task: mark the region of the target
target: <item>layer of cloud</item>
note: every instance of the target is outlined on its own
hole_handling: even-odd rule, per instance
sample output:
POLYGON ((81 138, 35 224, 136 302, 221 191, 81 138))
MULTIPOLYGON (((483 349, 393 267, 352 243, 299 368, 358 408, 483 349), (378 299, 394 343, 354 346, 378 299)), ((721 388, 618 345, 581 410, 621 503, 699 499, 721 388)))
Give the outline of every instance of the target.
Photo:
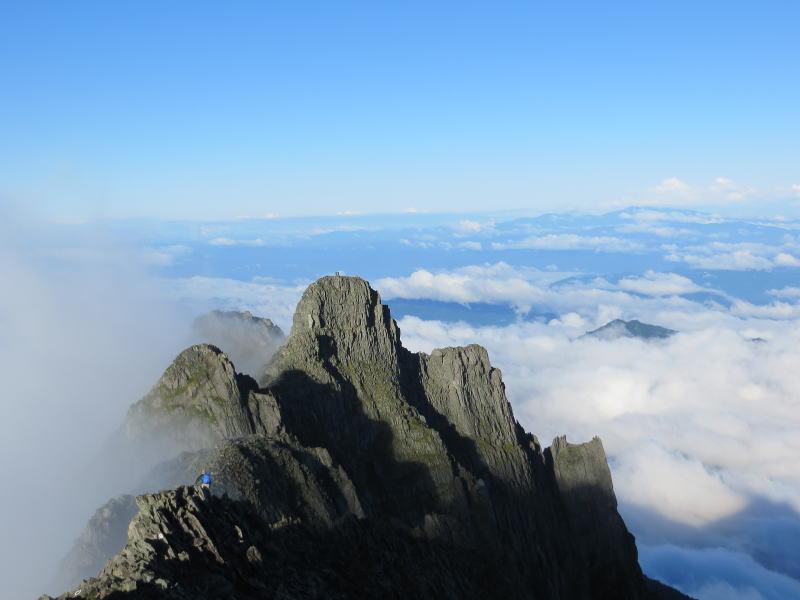
POLYGON ((722 548, 688 549, 666 544, 655 546, 640 546, 640 560, 645 570, 655 577, 676 587, 700 600, 800 600, 800 582, 765 568, 746 554, 722 548))
POLYGON ((659 322, 677 312, 684 314, 706 310, 703 306, 685 299, 680 295, 709 290, 680 275, 647 270, 643 275, 625 277, 616 282, 600 277, 576 277, 576 273, 512 266, 502 262, 492 264, 468 266, 446 271, 433 272, 425 269, 417 270, 407 277, 383 278, 373 282, 384 298, 419 298, 468 304, 477 302, 508 303, 522 313, 532 310, 539 312, 578 313, 589 323, 598 326, 613 318, 641 318, 646 316, 659 322))
POLYGON ((648 269, 642 277, 626 277, 620 280, 616 285, 622 290, 653 296, 665 296, 686 294, 703 291, 703 287, 696 284, 691 280, 686 277, 672 273, 659 273, 648 269))
POLYGON ((654 206, 717 206, 743 203, 753 199, 762 193, 754 187, 737 183, 726 177, 717 177, 710 183, 702 185, 693 185, 686 182, 677 177, 668 177, 635 200, 654 206))
MULTIPOLYGON (((797 554, 779 532, 800 530, 800 467, 794 458, 800 448, 800 414, 797 410, 800 376, 794 367, 800 360, 800 305, 783 301, 761 306, 734 299, 728 308, 685 301, 670 294, 693 293, 699 287, 686 277, 650 271, 639 277, 622 279, 614 283, 601 278, 589 279, 561 296, 559 317, 548 322, 520 322, 500 328, 422 320, 409 315, 400 321, 404 343, 414 350, 429 352, 434 347, 479 343, 488 348, 493 364, 501 368, 515 415, 525 428, 540 436, 544 443, 562 433, 576 443, 600 434, 608 453, 623 516, 630 515, 636 536, 653 544, 689 544, 670 560, 642 560, 648 574, 676 584, 697 598, 794 598, 800 574, 784 556, 797 554), (635 339, 601 340, 579 338, 579 334, 603 319, 633 316, 682 331, 668 340, 650 343, 635 339), (745 560, 749 579, 737 579, 728 568, 709 569, 703 544, 718 544, 731 567, 745 560), (680 563, 682 578, 669 579, 662 566, 680 563), (756 519, 749 515, 760 505, 767 506, 756 519), (604 298, 606 305, 592 304, 592 296, 604 298), (768 506, 783 506, 780 514, 768 506)), ((772 293, 795 302, 800 293, 789 287, 772 293)), ((489 298, 460 280, 455 288, 471 290, 474 298, 489 298)))
POLYGON ((777 267, 795 267, 800 266, 800 261, 795 255, 800 255, 800 245, 794 238, 790 238, 781 245, 773 245, 749 242, 729 243, 713 242, 700 246, 679 247, 675 245, 665 245, 664 249, 668 251, 666 258, 672 261, 686 263, 695 268, 714 270, 767 270, 777 267))
POLYGON ((596 252, 630 252, 644 248, 640 243, 613 236, 584 236, 576 234, 546 234, 508 242, 494 242, 491 247, 496 250, 517 249, 558 250, 592 250, 596 252))
POLYGON ((255 315, 271 319, 286 332, 290 330, 294 309, 308 283, 291 284, 269 283, 262 278, 247 282, 232 279, 195 276, 196 277, 162 280, 160 286, 163 293, 175 302, 186 305, 190 314, 197 314, 216 309, 221 310, 248 311, 255 315))
POLYGON ((121 422, 128 407, 146 392, 182 346, 189 323, 177 306, 161 300, 158 285, 142 268, 148 256, 110 243, 104 235, 91 236, 82 228, 62 240, 83 252, 59 253, 52 243, 61 234, 39 224, 24 221, 11 227, 0 226, 0 279, 6 284, 0 297, 0 378, 4 387, 0 402, 0 471, 3 477, 3 492, 0 497, 0 554, 4 563, 3 596, 10 598, 38 597, 43 592, 56 567, 95 509, 111 495, 123 492, 111 482, 94 480, 82 470, 121 422), (47 256, 38 249, 48 246, 47 256))
POLYGON ((208 243, 213 246, 262 246, 266 244, 263 239, 259 238, 248 240, 239 240, 223 237, 217 237, 210 240, 208 243))

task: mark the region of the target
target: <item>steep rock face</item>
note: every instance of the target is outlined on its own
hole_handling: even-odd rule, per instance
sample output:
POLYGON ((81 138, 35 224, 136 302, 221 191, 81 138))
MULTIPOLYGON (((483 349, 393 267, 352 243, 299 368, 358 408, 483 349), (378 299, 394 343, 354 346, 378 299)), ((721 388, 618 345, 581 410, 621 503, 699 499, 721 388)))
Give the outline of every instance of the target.
POLYGON ((635 594, 638 569, 638 555, 633 537, 627 530, 618 512, 611 476, 601 440, 596 437, 584 444, 569 444, 564 436, 555 439, 546 452, 547 457, 552 463, 558 490, 563 499, 572 532, 581 542, 578 547, 589 590, 593 590, 597 597, 608 597, 616 593, 623 597, 635 594))
POLYGON ((363 517, 363 513, 355 487, 344 470, 334 462, 326 448, 306 448, 290 437, 250 436, 224 442, 212 451, 183 454, 166 466, 167 480, 187 485, 193 482, 198 472, 212 472, 214 482, 212 488, 215 494, 226 495, 235 500, 246 500, 259 515, 270 523, 301 521, 311 527, 327 528, 345 516, 363 517))
POLYGON ((635 544, 619 516, 604 452, 599 440, 576 446, 559 437, 547 451, 515 422, 498 370, 490 365, 486 351, 478 345, 413 354, 400 345, 400 331, 376 293, 363 279, 336 276, 324 278, 308 287, 296 311, 291 334, 264 372, 259 390, 251 379, 237 374, 226 356, 211 346, 192 347, 177 358, 151 393, 131 411, 142 440, 153 431, 169 430, 194 452, 184 453, 159 470, 161 485, 189 484, 198 471, 214 473, 213 491, 228 498, 214 499, 191 487, 139 499, 140 515, 132 524, 128 544, 91 585, 97 598, 145 584, 154 597, 365 597, 364 590, 381 590, 391 598, 381 582, 393 581, 402 592, 416 585, 386 576, 390 566, 381 556, 395 556, 409 573, 418 573, 427 597, 487 597, 553 599, 645 599, 662 597, 662 591, 643 576, 637 562, 635 544), (341 582, 353 568, 317 551, 320 563, 292 563, 298 548, 308 549, 298 531, 345 556, 369 548, 375 552, 358 571, 359 594, 341 582), (190 580, 196 551, 198 564, 214 561, 229 567, 201 596, 190 580), (313 590, 278 574, 273 564, 304 564, 313 590), (264 541, 242 541, 245 534, 254 539, 282 530, 282 554, 265 561, 264 541), (197 412, 207 410, 217 419, 198 436, 197 412), (256 575, 247 552, 251 545, 262 559, 256 575), (167 523, 156 530, 148 534, 151 522, 167 523), (176 406, 163 417, 168 398, 176 406), (210 527, 227 531, 214 538, 210 527))
POLYGON ((124 429, 128 438, 145 442, 168 441, 178 449, 199 449, 224 439, 252 433, 253 429, 247 405, 247 395, 256 385, 245 376, 238 375, 228 356, 215 346, 200 344, 184 350, 173 362, 148 394, 130 408, 124 429))

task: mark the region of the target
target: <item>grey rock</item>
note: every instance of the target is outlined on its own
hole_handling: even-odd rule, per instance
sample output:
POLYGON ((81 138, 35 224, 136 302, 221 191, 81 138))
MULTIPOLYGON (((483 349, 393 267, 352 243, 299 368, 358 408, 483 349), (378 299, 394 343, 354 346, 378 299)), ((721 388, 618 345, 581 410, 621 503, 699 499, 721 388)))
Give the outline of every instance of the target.
POLYGON ((148 598, 178 600, 216 599, 251 600, 267 598, 304 600, 325 599, 445 598, 450 599, 523 598, 503 573, 502 564, 487 562, 480 552, 454 548, 419 538, 389 523, 350 518, 324 530, 310 528, 298 521, 269 526, 247 503, 218 497, 199 487, 179 487, 173 490, 136 497, 139 511, 130 524, 129 541, 123 551, 113 557, 97 576, 58 598, 62 599, 148 598))
POLYGON ((126 546, 77 597, 123 597, 126 589, 163 598, 205 597, 343 598, 416 596, 437 598, 652 599, 667 596, 641 574, 633 539, 618 513, 610 473, 600 440, 573 445, 558 437, 548 450, 515 422, 498 369, 492 368, 485 350, 477 345, 413 354, 401 346, 399 329, 376 292, 361 278, 325 277, 309 287, 297 307, 290 336, 263 372, 258 390, 251 379, 238 375, 226 356, 211 346, 194 347, 179 356, 150 394, 132 409, 128 427, 133 439, 145 439, 150 431, 169 431, 186 451, 152 472, 149 480, 170 487, 191 482, 198 471, 211 471, 215 479, 209 492, 189 486, 138 498, 140 514, 132 521, 126 546), (197 412, 206 411, 216 418, 203 430, 197 412), (341 558, 358 555, 360 565, 341 558))
POLYGON ((200 344, 184 350, 172 363, 149 393, 130 408, 124 427, 125 437, 143 444, 167 443, 172 445, 172 451, 197 449, 210 446, 221 440, 247 434, 253 431, 247 406, 247 396, 250 390, 255 388, 255 382, 245 376, 237 375, 233 362, 218 348, 208 344, 200 344))

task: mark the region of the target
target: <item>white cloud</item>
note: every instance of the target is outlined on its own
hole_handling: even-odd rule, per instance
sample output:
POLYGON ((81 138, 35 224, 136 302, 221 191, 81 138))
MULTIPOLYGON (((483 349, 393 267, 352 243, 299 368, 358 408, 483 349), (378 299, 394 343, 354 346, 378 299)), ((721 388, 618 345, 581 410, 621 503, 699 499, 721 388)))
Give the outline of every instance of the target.
POLYGON ((235 240, 230 238, 220 237, 210 239, 209 244, 215 246, 262 246, 265 244, 264 240, 260 238, 248 240, 235 240))
MULTIPOLYGON (((668 519, 694 526, 732 515, 755 495, 788 503, 800 512, 800 465, 792 458, 800 444, 800 413, 796 412, 800 375, 792 366, 800 362, 800 352, 795 341, 800 333, 800 323, 748 317, 742 318, 705 311, 705 327, 684 332, 656 344, 630 339, 607 341, 588 339, 574 340, 573 315, 548 324, 526 322, 502 327, 474 327, 461 323, 426 322, 409 316, 400 322, 404 343, 414 350, 430 351, 434 347, 479 343, 488 348, 493 364, 500 368, 517 417, 525 428, 547 440, 565 433, 571 441, 586 440, 599 433, 610 456, 621 502, 644 506, 668 519), (756 330, 770 342, 758 344, 748 340, 756 330)), ((679 330, 680 318, 661 322, 679 330)))
POLYGON ((247 282, 231 279, 194 276, 189 278, 162 280, 162 286, 167 295, 175 300, 190 304, 195 314, 213 309, 228 310, 247 310, 256 315, 270 318, 287 333, 291 326, 294 309, 309 281, 291 285, 283 285, 264 283, 259 281, 247 282))
POLYGON ((474 220, 462 220, 451 227, 457 232, 454 236, 461 237, 471 234, 475 234, 483 232, 490 232, 494 229, 495 225, 493 221, 486 222, 482 222, 474 220))
POLYGON ((624 212, 620 215, 622 218, 635 220, 641 222, 648 222, 667 221, 687 223, 707 224, 722 223, 727 221, 720 217, 704 214, 697 214, 689 212, 647 209, 635 209, 633 210, 624 212))
POLYGON ((643 277, 627 277, 620 280, 617 285, 620 289, 652 296, 661 296, 686 294, 701 291, 705 289, 683 276, 672 273, 660 273, 648 270, 643 277))
POLYGON ((472 241, 466 241, 458 244, 459 247, 466 249, 479 251, 482 250, 482 245, 480 242, 472 241))
POLYGON ((787 298, 800 298, 800 287, 787 287, 780 289, 772 289, 768 290, 768 293, 775 296, 787 298))
POLYGON ((482 227, 481 223, 477 221, 467 220, 463 220, 453 227, 459 231, 472 233, 476 232, 480 232, 482 227))
POLYGON ((694 188, 693 188, 678 178, 676 177, 671 177, 664 180, 658 185, 653 190, 659 193, 665 193, 674 194, 685 197, 690 197, 694 196, 695 192, 694 188))
POLYGON ((475 265, 447 271, 433 272, 421 268, 407 277, 385 278, 373 282, 384 298, 421 298, 466 304, 475 302, 508 303, 522 313, 532 309, 563 314, 574 312, 594 326, 599 326, 615 317, 642 318, 649 316, 658 321, 662 311, 680 309, 683 313, 705 309, 700 305, 680 297, 679 295, 705 290, 687 278, 676 274, 648 271, 641 277, 627 277, 615 283, 599 278, 585 280, 568 278, 577 274, 517 267, 502 262, 494 264, 475 265), (651 298, 642 299, 632 294, 643 294, 651 298))
POLYGON ((721 478, 719 474, 713 472, 699 460, 674 450, 668 450, 655 441, 642 440, 627 451, 616 461, 614 472, 614 486, 618 494, 626 503, 650 508, 657 507, 660 514, 670 520, 695 526, 733 515, 746 506, 745 496, 732 490, 721 478))
POLYGON ((744 553, 719 547, 699 548, 685 548, 670 544, 655 545, 639 545, 640 563, 649 575, 676 587, 685 593, 701 600, 800 600, 800 582, 763 566, 744 553))
POLYGON ((618 227, 614 230, 620 233, 646 233, 661 237, 675 237, 691 235, 695 235, 694 231, 683 228, 677 228, 665 226, 656 226, 650 223, 645 222, 641 223, 627 224, 618 227))
POLYGON ((788 266, 795 267, 800 266, 800 261, 796 257, 792 255, 787 253, 781 252, 776 255, 774 259, 775 266, 788 266))
POLYGON ((760 243, 746 242, 733 243, 713 242, 700 246, 691 246, 680 248, 675 245, 667 245, 661 246, 668 251, 667 259, 679 262, 684 262, 695 268, 717 270, 769 270, 775 267, 791 267, 800 266, 800 261, 791 253, 800 251, 798 244, 793 238, 787 238, 782 245, 772 245, 760 243))
POLYGON ((494 250, 513 249, 569 250, 587 249, 599 252, 628 252, 643 249, 642 245, 633 241, 611 236, 583 236, 575 234, 547 234, 545 235, 529 237, 522 240, 503 243, 496 242, 491 245, 494 250))
POLYGON ((424 269, 417 270, 405 278, 386 278, 375 281, 375 286, 385 298, 428 298, 437 300, 469 303, 482 301, 489 302, 501 302, 528 303, 540 295, 541 290, 521 277, 515 275, 510 266, 499 278, 497 268, 463 268, 452 272, 433 273, 424 269))
POLYGON ((162 266, 166 266, 174 264, 178 259, 191 253, 191 248, 184 245, 170 245, 154 248, 145 248, 142 252, 143 261, 147 264, 162 266))
POLYGON ((693 254, 671 255, 695 268, 715 270, 768 270, 774 267, 774 263, 768 258, 754 254, 752 250, 744 249, 731 252, 708 256, 699 255, 693 254))
POLYGON ((750 186, 739 184, 730 179, 723 177, 717 177, 708 185, 692 185, 676 177, 671 177, 664 180, 647 192, 632 201, 657 206, 721 206, 740 203, 751 199, 759 194, 758 190, 750 186))
MULTIPOLYGON (((182 346, 187 319, 173 303, 161 301, 157 286, 147 275, 141 252, 109 244, 107 237, 93 237, 83 230, 73 231, 60 241, 81 246, 84 252, 70 256, 49 248, 60 260, 56 263, 35 253, 37 248, 54 244, 53 228, 37 223, 15 222, 13 228, 4 214, 0 214, 0 280, 5 283, 0 299, 0 321, 4 333, 0 339, 0 379, 4 384, 0 402, 0 472, 4 478, 0 503, 0 553, 6 565, 3 575, 3 596, 7 598, 36 597, 45 592, 47 581, 95 508, 130 485, 132 474, 122 474, 117 481, 96 477, 92 469, 84 469, 122 419, 128 406, 144 394, 182 346), (69 499, 54 509, 53 498, 69 499)), ((168 256, 175 247, 158 248, 168 256)))
POLYGON ((573 330, 585 329, 587 326, 587 322, 580 314, 573 312, 563 315, 559 318, 550 320, 547 325, 557 327, 559 326, 573 330))
POLYGON ((800 305, 796 304, 790 304, 786 302, 775 302, 763 305, 757 305, 735 298, 730 309, 731 314, 744 317, 753 317, 771 319, 794 319, 800 317, 800 305))

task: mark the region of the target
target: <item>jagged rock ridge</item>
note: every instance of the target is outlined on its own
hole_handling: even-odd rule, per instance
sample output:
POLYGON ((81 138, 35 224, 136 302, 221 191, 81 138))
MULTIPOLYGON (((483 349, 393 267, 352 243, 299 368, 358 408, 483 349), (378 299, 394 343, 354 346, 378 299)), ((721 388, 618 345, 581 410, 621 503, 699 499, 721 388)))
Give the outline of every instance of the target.
POLYGON ((400 547, 417 549, 399 559, 409 573, 418 573, 427 597, 577 598, 658 598, 661 593, 640 573, 634 541, 619 516, 603 448, 599 439, 577 446, 558 439, 546 450, 514 420, 499 371, 491 366, 486 351, 479 346, 439 349, 430 354, 411 353, 401 345, 399 329, 375 291, 362 279, 336 276, 311 284, 297 307, 290 335, 257 383, 236 373, 227 356, 212 346, 193 347, 181 354, 150 393, 131 410, 125 430, 130 439, 151 443, 153 432, 169 433, 186 452, 159 468, 160 485, 190 484, 197 472, 210 469, 215 477, 214 492, 228 498, 210 499, 191 488, 139 497, 140 514, 131 524, 128 544, 95 579, 82 586, 76 597, 110 597, 125 590, 146 589, 154 597, 399 597, 411 585, 396 578, 397 593, 389 593, 379 585, 391 563, 381 561, 400 547), (322 587, 308 588, 275 570, 272 560, 292 564, 297 551, 283 546, 284 554, 268 554, 270 532, 295 531, 298 526, 320 540, 319 564, 306 564, 306 577, 322 587), (324 553, 326 547, 337 556, 357 553, 362 543, 378 555, 359 572, 361 594, 343 589, 341 581, 351 570, 324 553), (213 596, 185 595, 204 560, 231 566, 220 571, 213 596), (146 517, 149 506, 159 506, 163 543, 142 543, 155 535, 146 517), (254 541, 257 568, 229 533, 237 527, 254 541), (182 558, 186 544, 207 547, 206 558, 182 558), (219 527, 226 532, 217 542, 203 533, 219 527), (457 582, 436 588, 432 581, 444 578, 457 582))

